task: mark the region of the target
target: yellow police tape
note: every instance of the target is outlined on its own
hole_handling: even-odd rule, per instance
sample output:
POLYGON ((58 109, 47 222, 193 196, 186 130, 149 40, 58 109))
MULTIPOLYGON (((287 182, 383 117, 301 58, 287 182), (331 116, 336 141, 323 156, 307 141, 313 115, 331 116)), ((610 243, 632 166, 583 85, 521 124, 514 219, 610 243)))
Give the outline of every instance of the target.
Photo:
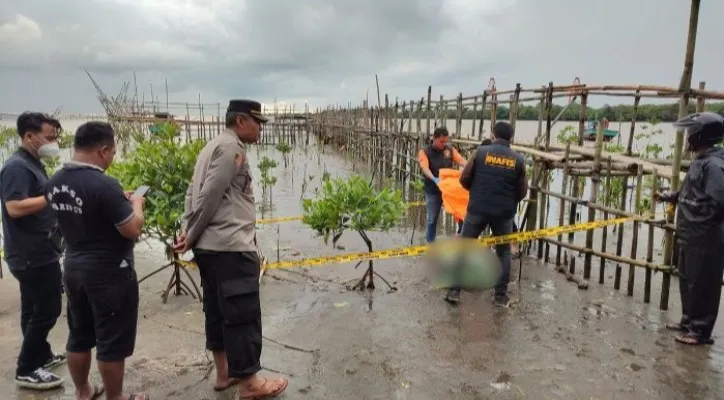
MULTIPOLYGON (((256 224, 271 224, 285 222, 302 220, 303 216, 290 216, 286 217, 280 217, 276 218, 260 219, 256 221, 256 224)), ((417 202, 410 202, 406 204, 411 207, 420 206, 425 205, 425 202, 419 201, 417 202)))
MULTIPOLYGON (((351 253, 333 256, 327 256, 297 260, 276 262, 267 264, 266 269, 291 268, 305 266, 317 266, 335 263, 343 263, 357 261, 386 259, 400 257, 409 257, 422 255, 427 252, 428 246, 423 245, 375 251, 371 252, 351 253)), ((519 232, 506 235, 485 237, 478 240, 481 245, 489 246, 517 242, 521 242, 569 233, 589 230, 623 223, 634 219, 630 217, 624 217, 615 219, 596 221, 550 228, 527 232, 519 232)))
MULTIPOLYGON (((370 252, 350 253, 332 256, 326 256, 296 260, 271 263, 265 265, 265 269, 282 269, 306 266, 317 266, 338 263, 344 263, 356 261, 377 260, 401 257, 411 257, 423 255, 428 251, 428 245, 422 245, 374 251, 370 252)), ((526 232, 518 232, 506 235, 484 237, 479 239, 479 243, 484 246, 490 246, 517 242, 521 242, 570 233, 584 231, 627 222, 634 219, 632 216, 613 219, 596 221, 571 225, 567 225, 526 232)), ((196 263, 189 261, 179 260, 177 264, 189 268, 196 268, 196 263)))

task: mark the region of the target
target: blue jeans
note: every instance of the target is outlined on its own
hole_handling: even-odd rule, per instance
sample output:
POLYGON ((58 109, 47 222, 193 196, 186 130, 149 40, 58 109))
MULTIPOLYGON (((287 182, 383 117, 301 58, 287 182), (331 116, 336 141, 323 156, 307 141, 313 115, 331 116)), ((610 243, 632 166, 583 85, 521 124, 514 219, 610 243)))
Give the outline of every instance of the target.
POLYGON ((441 193, 435 194, 425 193, 426 207, 426 216, 427 220, 426 237, 427 243, 435 242, 437 225, 443 202, 441 193))
MULTIPOLYGON (((490 226, 493 235, 497 236, 509 234, 513 232, 513 219, 504 219, 483 214, 477 215, 467 213, 464 223, 461 236, 467 238, 478 238, 485 229, 490 226)), ((501 296, 507 294, 507 289, 510 278, 511 262, 511 255, 510 244, 495 245, 497 255, 501 263, 502 273, 500 278, 495 288, 495 296, 501 296)))

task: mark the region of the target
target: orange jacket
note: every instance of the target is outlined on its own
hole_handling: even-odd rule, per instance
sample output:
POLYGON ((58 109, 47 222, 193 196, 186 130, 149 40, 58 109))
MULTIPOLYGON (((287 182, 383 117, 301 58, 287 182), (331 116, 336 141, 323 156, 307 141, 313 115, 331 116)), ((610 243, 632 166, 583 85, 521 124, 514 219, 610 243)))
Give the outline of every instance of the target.
POLYGON ((465 217, 469 200, 469 193, 459 182, 461 171, 456 169, 442 168, 439 171, 439 181, 438 186, 442 194, 443 204, 445 211, 450 214, 458 221, 463 221, 465 217))

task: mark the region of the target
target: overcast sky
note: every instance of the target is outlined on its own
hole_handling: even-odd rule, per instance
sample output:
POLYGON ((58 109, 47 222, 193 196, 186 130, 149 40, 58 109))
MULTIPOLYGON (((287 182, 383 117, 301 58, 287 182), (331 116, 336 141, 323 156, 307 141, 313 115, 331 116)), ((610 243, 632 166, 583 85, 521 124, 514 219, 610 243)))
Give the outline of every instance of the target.
MULTIPOLYGON (((52 110, 61 105, 65 111, 92 112, 101 110, 95 90, 82 69, 87 68, 107 93, 116 95, 124 81, 132 82, 135 69, 140 93, 150 97, 150 86, 165 103, 164 79, 168 79, 171 101, 196 101, 225 103, 231 98, 252 98, 268 103, 276 99, 298 105, 360 102, 369 90, 370 99, 375 98, 374 75, 379 74, 381 92, 407 100, 421 98, 432 84, 434 97, 481 93, 492 76, 501 90, 511 88, 518 82, 529 88, 552 82, 569 85, 577 75, 587 84, 644 84, 677 85, 682 71, 690 4, 686 0, 255 0, 1 0, 0 5, 0 111, 52 110)), ((703 1, 699 25, 693 81, 706 80, 708 88, 724 90, 724 22, 724 1, 703 1)), ((615 103, 623 99, 609 97, 608 102, 615 103)))

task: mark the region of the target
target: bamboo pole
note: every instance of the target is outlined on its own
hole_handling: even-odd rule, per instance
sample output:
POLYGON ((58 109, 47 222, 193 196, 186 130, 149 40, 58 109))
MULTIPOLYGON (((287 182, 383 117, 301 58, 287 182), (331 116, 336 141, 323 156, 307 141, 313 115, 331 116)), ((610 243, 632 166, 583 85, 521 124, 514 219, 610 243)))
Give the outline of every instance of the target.
MULTIPOLYGON (((650 224, 648 228, 647 251, 646 261, 650 263, 653 261, 654 241, 654 227, 650 224)), ((651 291, 651 283, 652 275, 650 270, 645 271, 644 299, 644 303, 650 303, 651 291)), ((658 177, 655 171, 652 177, 652 193, 656 193, 658 186, 658 177)), ((651 201, 649 212, 653 215, 655 215, 656 209, 656 201, 651 201)))
MULTIPOLYGON (((691 86, 696 39, 700 4, 700 0, 692 0, 691 3, 688 34, 684 65, 681 79, 678 90, 681 94, 679 105, 678 117, 683 118, 687 112, 689 97, 687 93, 691 86)), ((670 186, 672 191, 679 190, 680 177, 679 173, 682 159, 684 140, 684 133, 681 129, 677 129, 675 138, 673 159, 674 161, 671 170, 671 177, 670 186)), ((671 260, 673 250, 673 233, 668 233, 665 235, 664 254, 664 264, 669 265, 671 260)), ((668 222, 673 222, 674 217, 673 213, 668 213, 667 218, 668 222)))
MULTIPOLYGON (((643 168, 639 167, 638 171, 635 194, 635 198, 633 206, 634 212, 638 211, 641 200, 643 179, 643 168)), ((635 219, 633 222, 633 228, 631 250, 631 259, 636 259, 638 244, 639 222, 635 219)), ((635 283, 635 277, 634 264, 630 262, 629 266, 628 275, 627 296, 633 296, 633 294, 635 283)))
MULTIPOLYGON (((607 170, 608 174, 605 181, 604 186, 604 206, 609 206, 609 198, 611 187, 611 169, 612 163, 609 157, 607 161, 607 170)), ((601 257, 599 267, 599 284, 603 284, 605 280, 606 259, 601 257)), ((601 253, 606 253, 607 248, 608 230, 608 226, 604 226, 602 231, 601 246, 601 253)), ((609 217, 609 213, 604 211, 603 216, 604 220, 607 220, 609 217)))
POLYGON ((482 140, 484 128, 485 117, 486 107, 486 103, 488 95, 488 91, 486 89, 483 93, 482 97, 481 110, 481 114, 478 129, 478 142, 481 142, 482 140))
MULTIPOLYGON (((561 193, 564 194, 567 192, 567 186, 569 178, 568 176, 569 164, 570 162, 568 158, 570 146, 570 142, 566 145, 565 158, 565 164, 563 168, 561 193)), ((559 215, 558 222, 559 226, 563 226, 564 222, 564 217, 566 200, 562 198, 559 198, 559 215)), ((556 252, 556 266, 561 266, 561 258, 562 246, 558 245, 556 252)), ((559 234, 557 238, 560 243, 562 240, 562 234, 559 234)))
MULTIPOLYGON (((591 178, 592 182, 592 187, 590 195, 590 203, 596 203, 600 182, 600 176, 598 172, 600 169, 601 159, 601 155, 603 144, 603 137, 604 127, 602 121, 598 121, 598 126, 596 140, 596 155, 594 159, 594 173, 591 178)), ((591 271, 591 265, 592 261, 591 257, 591 253, 586 253, 584 257, 584 279, 590 279, 591 271)), ((586 248, 593 248, 593 230, 588 230, 586 233, 586 248)), ((595 219, 595 209, 589 207, 588 212, 588 222, 593 222, 595 219)))

